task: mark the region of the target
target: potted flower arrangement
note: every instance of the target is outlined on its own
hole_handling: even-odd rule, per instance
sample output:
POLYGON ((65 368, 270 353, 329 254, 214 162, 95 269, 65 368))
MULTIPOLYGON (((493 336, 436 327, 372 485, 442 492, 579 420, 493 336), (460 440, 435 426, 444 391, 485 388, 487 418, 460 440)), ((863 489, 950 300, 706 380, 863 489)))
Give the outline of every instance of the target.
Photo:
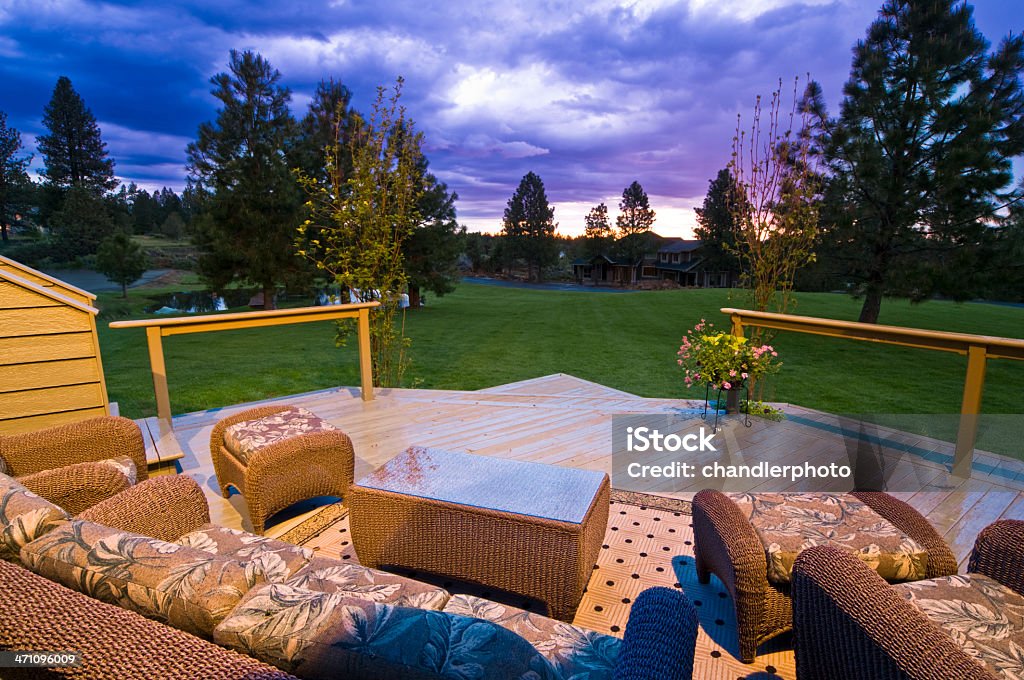
POLYGON ((754 346, 747 338, 713 330, 714 324, 702 320, 684 336, 679 350, 677 363, 684 370, 684 381, 687 387, 702 383, 715 390, 734 390, 777 370, 781 363, 774 360, 779 356, 771 345, 754 346))

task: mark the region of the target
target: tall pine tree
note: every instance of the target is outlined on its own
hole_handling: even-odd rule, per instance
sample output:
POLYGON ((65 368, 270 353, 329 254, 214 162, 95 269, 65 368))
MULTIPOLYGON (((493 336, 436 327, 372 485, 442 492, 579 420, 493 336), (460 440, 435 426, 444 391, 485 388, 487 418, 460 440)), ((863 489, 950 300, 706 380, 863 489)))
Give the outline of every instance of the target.
POLYGON ((743 198, 735 180, 728 168, 722 168, 709 183, 709 188, 701 207, 695 209, 698 226, 694 229, 695 236, 702 242, 701 253, 705 268, 713 270, 734 273, 739 271, 738 249, 736 241, 735 204, 743 198))
POLYGON ((257 284, 262 290, 265 309, 272 309, 277 286, 306 278, 310 267, 297 254, 293 243, 296 225, 300 222, 302 196, 288 160, 296 134, 296 123, 288 109, 291 91, 280 85, 281 74, 257 53, 230 51, 229 71, 212 77, 212 93, 222 105, 215 121, 200 124, 197 140, 187 147, 191 188, 202 193, 203 214, 194 222, 194 239, 203 251, 199 261, 199 273, 216 288, 236 279, 257 284))
POLYGON ((1024 102, 1020 79, 1024 66, 1024 37, 1010 35, 990 54, 988 41, 974 27, 971 7, 958 0, 886 0, 864 40, 858 41, 838 120, 826 115, 819 86, 811 84, 807 101, 817 120, 817 138, 831 172, 827 213, 831 220, 822 252, 837 261, 865 298, 859 320, 876 323, 885 294, 908 294, 919 300, 937 293, 958 297, 970 296, 967 273, 982 266, 973 255, 994 209, 1010 195, 1004 192, 1012 179, 1011 158, 1024 152, 1024 102))
POLYGON ((98 197, 118 185, 114 173, 114 161, 107 157, 106 145, 102 140, 100 129, 95 118, 79 94, 75 91, 69 78, 62 76, 57 81, 51 100, 44 109, 43 124, 49 132, 37 138, 37 145, 45 164, 43 175, 51 186, 64 190, 74 187, 85 190, 98 197))
POLYGON ((622 191, 622 199, 619 204, 620 213, 615 220, 621 238, 650 231, 655 220, 655 212, 650 207, 648 196, 638 181, 634 181, 622 191))
POLYGON ((8 241, 10 228, 16 218, 25 208, 31 183, 26 171, 32 156, 21 156, 19 152, 23 148, 19 131, 7 125, 7 116, 5 112, 0 111, 0 236, 4 242, 8 241))
POLYGON ((587 257, 592 257, 605 253, 609 250, 613 239, 611 226, 609 220, 607 206, 603 202, 591 209, 585 217, 584 242, 584 252, 587 257))
POLYGON ((553 263, 556 259, 554 236, 557 226, 553 220, 554 208, 549 204, 543 183, 540 177, 531 171, 525 175, 504 210, 503 223, 503 232, 513 254, 526 260, 528 268, 528 278, 539 281, 542 277, 543 268, 553 263))

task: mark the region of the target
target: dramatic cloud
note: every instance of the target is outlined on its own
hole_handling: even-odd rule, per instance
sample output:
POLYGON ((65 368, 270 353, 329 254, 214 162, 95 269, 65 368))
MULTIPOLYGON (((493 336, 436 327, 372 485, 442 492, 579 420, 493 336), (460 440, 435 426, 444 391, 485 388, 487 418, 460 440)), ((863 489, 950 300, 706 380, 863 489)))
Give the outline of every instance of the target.
MULTIPOLYGON (((849 70, 850 49, 876 14, 874 3, 857 0, 602 0, 586 3, 559 0, 465 3, 401 0, 371 3, 355 0, 272 2, 181 0, 136 3, 77 0, 0 1, 0 105, 29 146, 42 131, 41 114, 58 76, 67 74, 99 120, 120 178, 150 189, 185 186, 185 149, 200 123, 216 115, 208 79, 225 68, 230 48, 259 50, 280 72, 293 93, 293 110, 301 116, 318 81, 331 76, 353 90, 355 107, 367 110, 378 85, 391 85, 399 74, 406 79, 405 104, 426 138, 432 170, 459 194, 459 219, 473 229, 498 230, 504 204, 528 170, 542 176, 563 233, 579 233, 588 208, 604 200, 614 216, 622 189, 635 179, 644 185, 658 214, 656 229, 663 234, 687 234, 710 179, 727 163, 738 112, 748 120, 756 95, 768 95, 782 79, 787 98, 795 76, 808 74, 821 82, 833 111, 849 70)), ((991 40, 1021 29, 1016 0, 987 0, 976 8, 976 23, 991 40)))

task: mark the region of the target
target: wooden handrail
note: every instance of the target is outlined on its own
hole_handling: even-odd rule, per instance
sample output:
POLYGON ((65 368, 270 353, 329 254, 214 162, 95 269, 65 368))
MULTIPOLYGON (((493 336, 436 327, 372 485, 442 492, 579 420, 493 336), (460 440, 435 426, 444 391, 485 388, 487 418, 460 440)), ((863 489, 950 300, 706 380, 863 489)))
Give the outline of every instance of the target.
POLYGON ((372 366, 369 335, 369 310, 379 306, 380 302, 372 301, 363 303, 208 315, 203 316, 173 317, 110 322, 109 328, 116 329, 145 328, 159 421, 173 430, 165 360, 162 345, 162 337, 182 334, 208 332, 352 318, 357 319, 357 328, 362 400, 373 400, 372 366))
POLYGON ((952 471, 955 476, 968 477, 970 473, 980 414, 987 358, 1024 360, 1024 339, 1020 339, 881 325, 722 307, 721 312, 730 316, 733 335, 743 336, 746 325, 758 327, 957 353, 968 357, 959 424, 952 471))

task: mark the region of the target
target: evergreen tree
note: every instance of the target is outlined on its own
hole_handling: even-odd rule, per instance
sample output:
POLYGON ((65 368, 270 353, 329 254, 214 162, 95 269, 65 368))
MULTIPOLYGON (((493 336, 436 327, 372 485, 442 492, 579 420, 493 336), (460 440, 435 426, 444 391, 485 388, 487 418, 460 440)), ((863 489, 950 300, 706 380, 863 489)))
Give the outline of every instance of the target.
POLYGON ((620 238, 651 231, 655 218, 655 212, 650 207, 648 196, 638 181, 634 181, 622 191, 622 199, 619 204, 620 213, 616 219, 616 225, 618 229, 620 238))
POLYGON ((212 77, 212 94, 222 103, 215 121, 200 124, 197 140, 188 146, 190 181, 194 190, 204 192, 204 214, 194 222, 194 237, 203 252, 199 260, 199 273, 217 289, 234 280, 252 281, 262 289, 265 309, 273 309, 277 285, 297 282, 309 275, 306 263, 297 256, 293 243, 295 227, 300 221, 302 199, 287 156, 294 142, 296 124, 288 109, 291 91, 280 85, 281 74, 257 53, 230 51, 229 71, 212 77))
POLYGON ((31 187, 31 182, 27 173, 27 168, 31 160, 31 155, 19 157, 19 153, 23 147, 19 130, 7 126, 7 116, 5 112, 0 111, 0 236, 4 242, 8 241, 10 228, 17 216, 24 211, 31 187))
POLYGON ((714 179, 709 181, 709 188, 701 208, 695 208, 698 225, 694 230, 696 238, 702 242, 701 255, 707 268, 718 271, 739 272, 739 262, 737 257, 736 228, 734 217, 734 204, 743 198, 741 192, 728 168, 722 168, 714 179))
POLYGON ((97 196, 113 189, 118 183, 114 175, 114 161, 107 157, 106 145, 102 140, 100 129, 95 118, 66 76, 61 76, 58 80, 51 99, 44 109, 43 124, 49 132, 37 138, 38 149, 44 158, 45 167, 43 174, 49 184, 63 190, 75 187, 85 190, 97 196))
POLYGON ((66 194, 61 208, 51 216, 51 224, 53 243, 53 257, 58 261, 67 262, 83 256, 95 253, 100 243, 117 230, 117 222, 112 214, 108 202, 88 189, 80 187, 72 187, 66 194))
POLYGON ((352 170, 352 158, 349 146, 352 127, 352 112, 350 105, 352 94, 349 89, 339 82, 330 79, 319 83, 300 126, 301 137, 297 147, 295 163, 306 176, 314 177, 323 182, 329 181, 326 171, 327 165, 325 151, 336 146, 340 155, 336 162, 343 177, 350 177, 352 170))
POLYGON ((587 257, 591 257, 607 252, 613 242, 613 234, 609 219, 607 206, 603 202, 590 210, 585 219, 584 242, 584 252, 587 257))
POLYGON ((458 194, 448 192, 446 184, 437 180, 432 174, 425 172, 426 162, 425 157, 422 164, 423 170, 422 191, 418 203, 418 210, 422 221, 411 233, 404 247, 404 259, 406 272, 409 280, 408 285, 411 309, 416 309, 419 305, 422 290, 428 290, 439 297, 454 291, 459 275, 457 264, 459 256, 462 252, 466 229, 457 224, 455 204, 458 194))
POLYGON ((104 239, 99 245, 96 256, 96 269, 110 280, 122 286, 122 297, 127 299, 127 286, 138 280, 147 269, 148 263, 146 256, 139 245, 132 240, 129 235, 123 232, 117 232, 104 239))
POLYGON ((827 117, 818 85, 810 85, 806 102, 817 120, 817 140, 832 174, 827 195, 835 202, 825 212, 836 220, 827 231, 830 256, 843 265, 846 275, 865 297, 859 320, 877 323, 883 295, 901 292, 922 300, 937 292, 956 297, 970 296, 968 272, 982 268, 977 257, 987 218, 1008 195, 1001 193, 1012 180, 1011 158, 1024 152, 1024 106, 1020 78, 1024 65, 1024 37, 1006 37, 994 52, 974 26, 971 7, 957 0, 886 0, 863 40, 858 41, 838 120, 827 117))
POLYGON ((514 256, 523 257, 528 264, 528 277, 532 280, 541 280, 543 268, 555 262, 557 258, 553 238, 557 225, 553 220, 554 210, 549 204, 541 178, 531 171, 523 177, 517 189, 509 200, 504 211, 503 224, 503 232, 514 256))

